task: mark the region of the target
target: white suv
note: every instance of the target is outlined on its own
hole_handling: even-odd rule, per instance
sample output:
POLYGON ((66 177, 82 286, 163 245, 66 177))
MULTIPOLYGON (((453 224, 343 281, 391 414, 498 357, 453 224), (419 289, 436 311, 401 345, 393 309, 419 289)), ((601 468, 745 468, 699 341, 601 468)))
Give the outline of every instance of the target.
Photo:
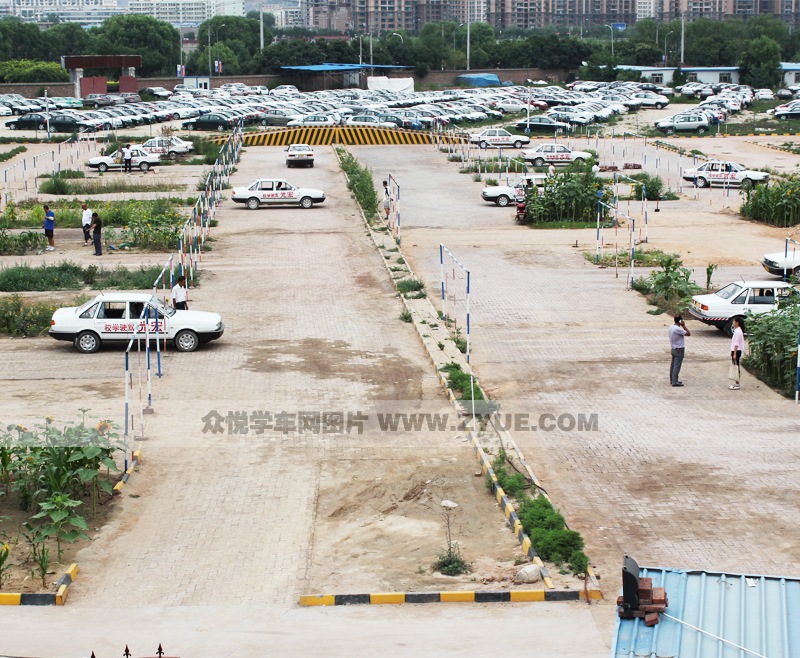
POLYGON ((503 207, 508 206, 512 200, 517 200, 524 198, 525 190, 529 185, 533 185, 538 188, 543 186, 547 178, 547 174, 529 173, 522 176, 510 185, 506 185, 488 186, 483 189, 481 195, 484 201, 494 202, 497 205, 503 207))
POLYGON ((713 294, 692 296, 692 304, 689 309, 691 315, 705 324, 715 326, 728 335, 732 335, 732 319, 744 319, 747 313, 760 314, 777 309, 778 301, 797 291, 790 283, 770 281, 742 281, 729 284, 713 294))

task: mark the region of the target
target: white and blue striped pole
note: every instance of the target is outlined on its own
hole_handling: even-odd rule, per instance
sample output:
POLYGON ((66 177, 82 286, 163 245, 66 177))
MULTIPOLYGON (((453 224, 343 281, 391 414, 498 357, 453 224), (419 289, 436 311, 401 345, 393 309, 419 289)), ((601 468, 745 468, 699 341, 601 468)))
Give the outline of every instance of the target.
MULTIPOLYGON (((471 330, 470 313, 470 303, 471 281, 471 274, 469 270, 466 270, 467 279, 466 292, 466 358, 468 365, 470 362, 470 334, 471 330)), ((474 395, 473 397, 473 416, 474 414, 474 395)))
POLYGON ((125 459, 123 472, 127 470, 127 450, 129 430, 129 390, 131 383, 130 379, 129 360, 129 350, 126 348, 125 357, 125 391, 124 412, 125 416, 124 425, 124 436, 125 452, 124 459, 125 459))
POLYGON ((443 318, 445 321, 445 326, 447 326, 447 310, 446 306, 447 304, 446 297, 444 272, 443 261, 444 245, 440 243, 440 283, 441 287, 442 309, 443 318))
MULTIPOLYGON (((144 312, 145 324, 146 358, 146 373, 147 391, 147 407, 144 411, 144 413, 153 413, 152 404, 151 369, 151 351, 149 333, 150 305, 146 303, 144 312)), ((158 337, 156 333, 156 341, 158 337)))
POLYGON ((800 330, 798 333, 798 348, 796 368, 796 380, 795 403, 798 404, 798 400, 800 396, 800 330))

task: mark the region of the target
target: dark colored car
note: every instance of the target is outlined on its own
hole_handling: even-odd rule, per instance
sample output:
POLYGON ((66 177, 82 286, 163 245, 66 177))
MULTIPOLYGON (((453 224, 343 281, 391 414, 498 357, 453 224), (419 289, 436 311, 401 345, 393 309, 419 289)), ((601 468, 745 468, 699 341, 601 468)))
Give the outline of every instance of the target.
POLYGON ((517 123, 515 127, 518 131, 534 133, 541 133, 555 135, 573 131, 573 128, 571 124, 555 120, 547 116, 536 116, 517 123))
POLYGON ((187 121, 182 124, 182 129, 195 130, 213 130, 220 131, 232 129, 237 125, 237 120, 229 116, 219 113, 210 113, 191 120, 187 121))
POLYGON ((55 114, 50 117, 50 130, 53 132, 65 132, 69 133, 76 132, 93 132, 97 126, 93 122, 85 121, 77 116, 65 114, 55 114))
POLYGON ((800 118, 800 106, 796 106, 789 108, 779 109, 775 111, 774 117, 779 120, 794 120, 800 118))
POLYGON ((48 115, 41 113, 30 113, 20 116, 16 119, 5 123, 7 128, 14 130, 33 130, 37 129, 42 130, 47 130, 47 121, 48 115))
POLYGON ((82 98, 83 107, 92 107, 96 109, 102 106, 103 107, 112 105, 116 102, 111 97, 105 94, 90 94, 82 98))

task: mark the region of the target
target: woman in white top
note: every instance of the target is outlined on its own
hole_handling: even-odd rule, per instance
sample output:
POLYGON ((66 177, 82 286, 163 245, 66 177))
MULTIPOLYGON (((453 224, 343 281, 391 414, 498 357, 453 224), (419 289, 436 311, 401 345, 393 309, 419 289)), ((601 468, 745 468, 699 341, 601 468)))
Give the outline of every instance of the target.
POLYGON ((743 323, 740 318, 733 318, 733 329, 731 345, 731 357, 732 365, 736 367, 734 383, 728 387, 731 390, 740 390, 740 361, 744 346, 743 323))

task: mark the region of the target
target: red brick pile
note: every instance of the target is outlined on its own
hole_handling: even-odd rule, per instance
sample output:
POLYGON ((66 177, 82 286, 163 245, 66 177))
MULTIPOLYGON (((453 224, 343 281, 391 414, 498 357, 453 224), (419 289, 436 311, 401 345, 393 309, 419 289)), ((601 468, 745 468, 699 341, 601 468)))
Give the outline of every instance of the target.
POLYGON ((665 589, 652 586, 652 579, 647 577, 639 578, 638 591, 639 605, 637 610, 626 610, 623 606, 624 601, 623 596, 618 597, 617 602, 619 617, 624 619, 643 618, 646 626, 653 626, 659 623, 659 613, 667 612, 668 602, 665 589))

